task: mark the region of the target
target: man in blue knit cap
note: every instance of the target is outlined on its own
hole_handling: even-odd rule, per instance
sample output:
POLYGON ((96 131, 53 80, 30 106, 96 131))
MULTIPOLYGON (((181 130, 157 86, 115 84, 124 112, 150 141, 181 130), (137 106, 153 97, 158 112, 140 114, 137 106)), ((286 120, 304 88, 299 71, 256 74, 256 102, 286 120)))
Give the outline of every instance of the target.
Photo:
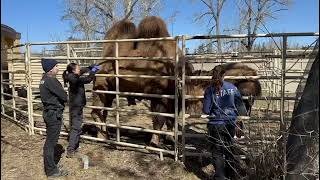
POLYGON ((43 148, 44 168, 45 172, 48 177, 56 177, 67 176, 68 172, 57 167, 57 162, 55 162, 55 148, 58 141, 62 123, 63 112, 65 105, 64 105, 67 100, 67 95, 63 88, 61 84, 56 77, 59 70, 57 61, 53 59, 42 59, 41 61, 42 67, 45 72, 40 82, 40 92, 41 100, 43 104, 43 118, 45 122, 46 126, 46 130, 47 134, 45 143, 43 148))

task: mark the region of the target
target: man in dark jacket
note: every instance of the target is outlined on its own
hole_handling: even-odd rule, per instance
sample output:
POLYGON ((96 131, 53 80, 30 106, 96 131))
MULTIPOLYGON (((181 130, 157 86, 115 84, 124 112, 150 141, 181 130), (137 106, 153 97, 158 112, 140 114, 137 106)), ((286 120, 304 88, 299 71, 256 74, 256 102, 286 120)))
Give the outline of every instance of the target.
POLYGON ((40 92, 41 100, 43 104, 43 118, 45 122, 46 126, 46 132, 47 134, 45 143, 43 149, 44 164, 44 168, 45 172, 48 177, 57 177, 69 175, 67 171, 59 169, 54 159, 55 155, 54 150, 57 144, 61 129, 64 106, 64 104, 67 100, 67 95, 62 86, 60 82, 57 80, 56 75, 59 70, 57 65, 57 61, 53 59, 42 59, 41 63, 43 69, 45 73, 42 78, 40 82, 40 92))
POLYGON ((81 133, 81 127, 83 120, 83 109, 86 104, 85 88, 84 85, 90 83, 94 78, 96 72, 100 69, 99 66, 93 66, 86 68, 80 69, 79 65, 74 63, 70 63, 67 67, 63 74, 63 78, 66 85, 67 81, 70 85, 68 90, 69 94, 69 99, 70 121, 70 126, 71 128, 69 136, 69 144, 67 150, 67 157, 70 158, 74 157, 75 153, 79 146, 79 142, 81 133), (85 76, 83 74, 89 71, 89 75, 85 76))

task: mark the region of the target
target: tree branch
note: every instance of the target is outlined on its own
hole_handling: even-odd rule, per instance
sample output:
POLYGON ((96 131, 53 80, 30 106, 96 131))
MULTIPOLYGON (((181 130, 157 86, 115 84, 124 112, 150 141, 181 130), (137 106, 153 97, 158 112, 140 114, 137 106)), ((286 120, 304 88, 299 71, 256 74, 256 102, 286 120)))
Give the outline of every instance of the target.
POLYGON ((204 16, 209 15, 213 15, 209 12, 205 12, 207 13, 202 14, 195 18, 195 21, 197 21, 201 20, 204 16))
POLYGON ((133 11, 134 6, 135 6, 138 1, 139 0, 135 0, 131 6, 129 11, 125 16, 123 19, 125 20, 129 18, 133 11))
POLYGON ((214 29, 216 26, 215 24, 214 26, 213 26, 210 28, 208 33, 211 34, 214 29))
POLYGON ((96 30, 94 32, 104 35, 106 33, 101 31, 96 30))
POLYGON ((204 0, 200 0, 210 9, 213 8, 204 0))
POLYGON ((281 5, 286 6, 290 3, 288 2, 290 1, 282 2, 278 0, 272 0, 275 2, 281 5))
POLYGON ((220 4, 219 2, 221 1, 219 0, 218 3, 219 3, 218 7, 218 11, 217 14, 220 14, 222 8, 225 2, 225 0, 222 0, 220 4))
MULTIPOLYGON (((210 22, 211 24, 212 19, 214 19, 213 15, 209 20, 208 23, 208 25, 206 25, 210 27, 210 22)), ((213 25, 213 27, 211 28, 213 28, 217 25, 213 25)), ((215 18, 215 20, 216 20, 216 19, 215 18)))
POLYGON ((281 11, 288 10, 287 8, 281 8, 283 9, 279 9, 272 12, 273 13, 281 11))
POLYGON ((110 19, 111 21, 115 18, 113 16, 110 12, 106 12, 104 8, 102 7, 106 7, 100 4, 96 2, 98 1, 94 1, 94 5, 99 11, 100 9, 100 12, 110 19))

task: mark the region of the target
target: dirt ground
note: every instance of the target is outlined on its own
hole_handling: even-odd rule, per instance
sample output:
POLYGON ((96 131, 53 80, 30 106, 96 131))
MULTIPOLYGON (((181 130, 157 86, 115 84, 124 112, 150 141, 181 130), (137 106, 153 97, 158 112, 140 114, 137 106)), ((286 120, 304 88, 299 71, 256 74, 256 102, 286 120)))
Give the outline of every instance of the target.
MULTIPOLYGON (((185 166, 179 162, 175 162, 172 157, 165 157, 162 162, 157 155, 126 148, 107 146, 100 144, 95 144, 86 141, 81 143, 80 153, 88 155, 90 159, 90 165, 89 169, 83 169, 83 164, 80 159, 69 159, 65 157, 65 153, 63 153, 60 162, 64 168, 69 170, 69 176, 59 179, 68 179, 72 180, 85 179, 89 180, 102 179, 190 179, 206 179, 206 172, 200 172, 201 170, 197 164, 198 162, 192 160, 188 162, 194 162, 194 166, 189 163, 185 166)), ((18 179, 25 180, 37 180, 46 179, 43 168, 42 148, 46 137, 38 134, 31 136, 20 127, 2 116, 1 121, 1 178, 8 180, 18 179)), ((66 149, 67 143, 65 138, 61 138, 58 143, 66 149)))

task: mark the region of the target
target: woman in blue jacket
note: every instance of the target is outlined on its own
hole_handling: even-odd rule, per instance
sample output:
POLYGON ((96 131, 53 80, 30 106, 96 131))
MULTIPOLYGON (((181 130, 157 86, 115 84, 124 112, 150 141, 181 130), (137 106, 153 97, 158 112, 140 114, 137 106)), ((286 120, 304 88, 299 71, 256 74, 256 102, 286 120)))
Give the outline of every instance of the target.
POLYGON ((235 175, 233 169, 238 165, 231 151, 232 141, 235 134, 236 120, 238 115, 247 115, 247 112, 243 103, 241 95, 238 89, 231 83, 224 81, 224 77, 225 71, 222 65, 217 65, 219 66, 214 67, 212 75, 212 83, 205 91, 203 105, 203 112, 209 116, 209 121, 207 125, 209 135, 208 140, 211 145, 212 149, 213 164, 215 168, 215 172, 214 179, 221 180, 219 179, 224 179, 227 177, 231 177, 235 175))

